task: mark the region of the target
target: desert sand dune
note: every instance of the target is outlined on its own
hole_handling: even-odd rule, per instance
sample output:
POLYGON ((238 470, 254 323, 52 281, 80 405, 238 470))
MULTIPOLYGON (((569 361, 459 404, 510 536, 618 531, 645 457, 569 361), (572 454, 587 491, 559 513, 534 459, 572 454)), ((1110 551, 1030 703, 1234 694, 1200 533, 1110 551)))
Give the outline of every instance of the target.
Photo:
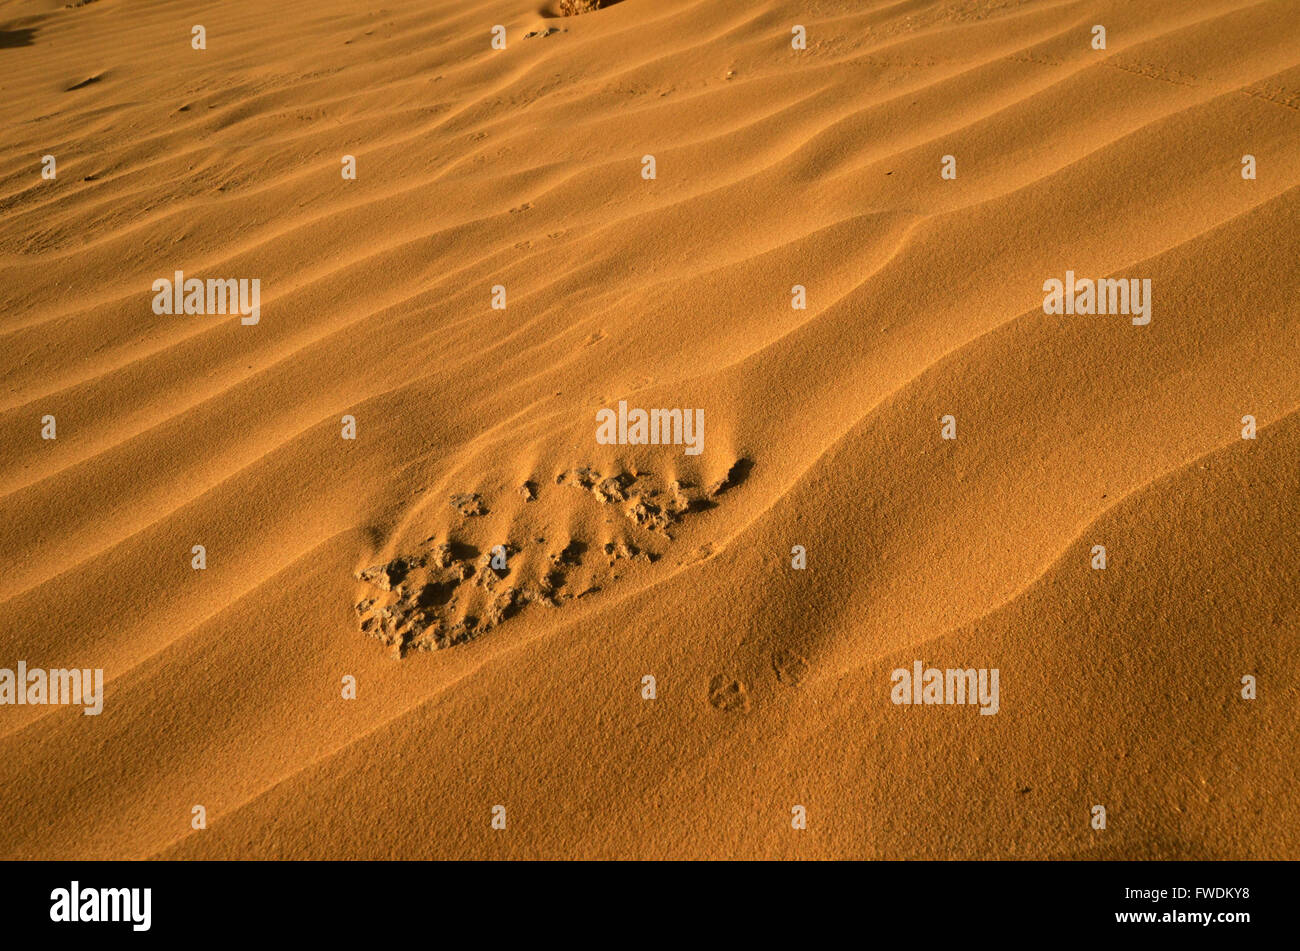
POLYGON ((7 858, 754 858, 1300 858, 1296 665, 1300 656, 1300 7, 1291 0, 920 0, 807 4, 626 0, 576 16, 534 3, 307 3, 0 0, 0 667, 103 669, 103 713, 54 704, 0 705, 0 856, 7 858), (892 703, 891 671, 924 666, 1000 670, 999 710, 892 703), (702 441, 638 445, 597 439, 597 413, 620 403, 703 413, 702 441), (257 279, 260 315, 157 313, 154 281, 257 279), (1150 281, 1150 313, 1045 313, 1045 281, 1150 281))

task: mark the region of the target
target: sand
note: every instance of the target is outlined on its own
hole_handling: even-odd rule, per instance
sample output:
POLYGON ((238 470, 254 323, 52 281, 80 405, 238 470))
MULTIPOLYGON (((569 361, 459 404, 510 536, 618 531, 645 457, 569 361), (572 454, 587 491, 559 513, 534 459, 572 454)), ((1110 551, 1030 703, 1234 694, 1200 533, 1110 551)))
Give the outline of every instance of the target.
POLYGON ((0 0, 0 667, 102 669, 103 712, 52 704, 0 705, 0 858, 1299 858, 1300 665, 1300 7, 1290 0, 623 2, 581 16, 551 17, 534 2, 176 2, 0 0), (1044 313, 1044 282, 1082 277, 1150 281, 1150 316, 1044 313), (894 703, 892 674, 924 668, 999 671, 997 713, 969 704, 894 703), (259 313, 157 313, 154 281, 258 280, 259 313), (597 413, 625 408, 703 413, 698 455, 683 439, 598 441, 597 413))

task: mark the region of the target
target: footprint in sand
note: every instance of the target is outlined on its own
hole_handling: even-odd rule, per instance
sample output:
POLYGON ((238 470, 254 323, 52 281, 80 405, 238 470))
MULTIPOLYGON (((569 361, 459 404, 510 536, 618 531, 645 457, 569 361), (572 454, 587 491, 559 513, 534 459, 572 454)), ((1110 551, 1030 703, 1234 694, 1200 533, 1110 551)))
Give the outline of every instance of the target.
POLYGON ((793 651, 782 650, 772 653, 772 665, 779 682, 794 687, 800 684, 807 672, 808 666, 807 659, 793 651))
POLYGON ((468 517, 474 517, 488 514, 488 510, 484 506, 479 495, 471 493, 464 493, 460 494, 453 494, 450 498, 451 506, 463 516, 468 517))
MULTIPOLYGON (((381 641, 401 656, 409 650, 434 650, 458 645, 491 630, 528 606, 556 607, 598 593, 620 578, 630 566, 654 565, 673 545, 672 529, 687 516, 715 507, 714 497, 731 487, 738 462, 724 479, 705 491, 683 481, 658 479, 650 473, 634 470, 605 475, 588 465, 558 473, 549 492, 581 492, 590 499, 584 504, 609 506, 623 517, 603 540, 576 537, 560 527, 572 523, 561 517, 545 532, 530 531, 527 539, 473 545, 466 537, 452 537, 450 526, 426 539, 421 549, 359 571, 355 577, 368 587, 353 603, 360 631, 381 641)), ((451 494, 450 507, 458 514, 457 535, 490 510, 478 493, 451 494)), ((513 490, 527 505, 544 500, 536 481, 527 480, 513 490)), ((745 473, 753 463, 743 459, 745 473)))
POLYGON ((715 708, 724 712, 738 712, 747 713, 751 706, 747 688, 743 682, 719 673, 711 679, 709 687, 709 703, 715 708))

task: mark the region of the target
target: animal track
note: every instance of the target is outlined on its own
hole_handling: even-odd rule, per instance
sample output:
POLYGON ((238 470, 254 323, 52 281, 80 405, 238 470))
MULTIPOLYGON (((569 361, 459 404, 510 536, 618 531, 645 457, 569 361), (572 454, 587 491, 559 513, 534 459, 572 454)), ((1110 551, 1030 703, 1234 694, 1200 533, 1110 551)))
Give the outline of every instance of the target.
MULTIPOLYGON (((607 476, 588 466, 563 471, 554 478, 553 499, 560 503, 598 504, 613 507, 624 517, 600 540, 582 539, 550 526, 543 532, 511 529, 514 536, 480 548, 447 527, 442 534, 427 537, 418 550, 359 571, 355 577, 368 587, 354 604, 360 630, 404 656, 408 650, 434 650, 455 646, 487 632, 530 605, 554 608, 603 590, 632 565, 651 565, 663 556, 673 541, 671 530, 687 515, 715 507, 714 498, 738 485, 753 466, 752 460, 741 459, 730 468, 726 477, 705 491, 684 480, 660 480, 635 468, 607 476), (591 497, 589 502, 562 495, 575 490, 591 497)), ((478 493, 457 493, 449 496, 457 533, 480 521, 491 512, 478 493)), ((531 508, 546 498, 533 479, 504 492, 493 508, 505 508, 517 496, 516 508, 531 508)), ((556 518, 551 525, 567 525, 568 521, 556 518)))
POLYGON ((719 674, 711 679, 709 687, 709 703, 714 707, 724 712, 748 712, 750 708, 750 702, 746 686, 742 681, 719 674))
POLYGON ((806 658, 794 652, 786 650, 776 651, 772 656, 772 665, 779 681, 790 686, 798 686, 806 674, 808 666, 806 658))
POLYGON ((1294 110, 1300 111, 1300 93, 1281 86, 1261 83, 1239 90, 1244 94, 1294 110))
POLYGON ((1187 87, 1198 87, 1197 77, 1185 73, 1163 64, 1144 62, 1129 63, 1105 62, 1102 65, 1156 80, 1187 87))
POLYGON ((483 505, 479 495, 471 493, 463 493, 461 494, 453 494, 450 498, 451 506, 463 516, 470 517, 485 515, 489 512, 483 505))

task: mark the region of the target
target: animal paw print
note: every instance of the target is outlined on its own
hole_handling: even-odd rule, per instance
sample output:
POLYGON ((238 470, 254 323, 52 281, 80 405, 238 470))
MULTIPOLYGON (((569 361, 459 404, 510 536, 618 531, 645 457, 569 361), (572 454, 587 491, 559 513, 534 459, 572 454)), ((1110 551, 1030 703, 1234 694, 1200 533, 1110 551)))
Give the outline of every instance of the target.
POLYGON ((750 701, 746 686, 742 681, 720 674, 713 677, 709 686, 709 703, 716 709, 726 712, 736 712, 747 713, 750 709, 750 701))
POLYGON ((794 687, 800 684, 807 672, 808 664, 806 658, 794 652, 786 650, 782 650, 772 653, 772 665, 779 681, 784 684, 794 687))

